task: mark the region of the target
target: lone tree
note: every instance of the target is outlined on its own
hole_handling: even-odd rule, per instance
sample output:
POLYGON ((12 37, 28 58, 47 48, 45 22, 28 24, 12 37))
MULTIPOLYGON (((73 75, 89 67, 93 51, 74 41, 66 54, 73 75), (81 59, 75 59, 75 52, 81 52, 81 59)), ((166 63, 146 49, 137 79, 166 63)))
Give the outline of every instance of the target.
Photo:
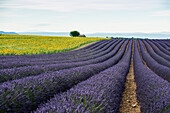
POLYGON ((80 35, 81 34, 77 31, 71 31, 70 34, 70 36, 76 37, 80 35))

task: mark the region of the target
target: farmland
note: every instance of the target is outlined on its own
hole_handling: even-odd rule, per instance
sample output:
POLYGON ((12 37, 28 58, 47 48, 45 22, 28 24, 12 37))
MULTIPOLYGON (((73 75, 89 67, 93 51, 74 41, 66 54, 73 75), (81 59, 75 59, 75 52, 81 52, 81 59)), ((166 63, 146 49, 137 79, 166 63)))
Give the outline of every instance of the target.
MULTIPOLYGON (((3 37, 1 42, 0 71, 0 112, 21 113, 25 112, 42 113, 107 113, 130 112, 125 110, 123 99, 126 96, 126 92, 131 86, 126 85, 127 81, 127 77, 131 74, 132 78, 130 85, 133 81, 135 88, 130 91, 135 99, 136 106, 132 106, 132 109, 137 109, 136 112, 149 113, 168 113, 170 110, 170 52, 170 40, 153 40, 149 39, 145 40, 141 39, 123 39, 75 38, 71 39, 61 38, 57 39, 53 37, 49 38, 53 43, 48 49, 49 42, 45 43, 44 38, 36 37, 36 40, 30 36, 24 37, 27 40, 23 41, 23 37, 20 39, 16 36, 11 37, 7 36, 9 39, 3 37), (71 50, 79 46, 83 43, 91 42, 96 40, 97 42, 77 50, 62 52, 64 50, 71 50), (4 53, 3 47, 10 47, 16 49, 4 53), (25 52, 16 51, 19 47, 26 48, 25 52), (57 50, 61 50, 60 53, 55 53, 57 50), (55 43, 59 40, 58 44, 62 44, 60 46, 55 43), (33 52, 32 46, 36 48, 33 52), (121 95, 125 93, 125 96, 121 95)), ((131 97, 131 94, 127 95, 131 97)))
POLYGON ((42 54, 55 53, 62 52, 70 50, 72 50, 90 42, 93 42, 98 41, 103 39, 105 38, 88 38, 66 37, 57 37, 53 36, 49 37, 45 36, 39 36, 21 35, 4 35, 0 36, 0 55, 25 55, 42 54))

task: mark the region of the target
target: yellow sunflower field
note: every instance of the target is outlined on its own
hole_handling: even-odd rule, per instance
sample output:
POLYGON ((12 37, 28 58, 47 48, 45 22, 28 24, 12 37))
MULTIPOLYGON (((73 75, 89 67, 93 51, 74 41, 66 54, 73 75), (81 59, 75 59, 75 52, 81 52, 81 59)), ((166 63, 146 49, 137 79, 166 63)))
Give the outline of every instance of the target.
POLYGON ((55 53, 62 52, 75 49, 76 48, 81 47, 79 46, 92 42, 94 42, 105 39, 107 38, 101 38, 83 37, 67 37, 49 36, 42 36, 24 35, 1 35, 0 38, 0 55, 25 55, 40 54, 55 53))

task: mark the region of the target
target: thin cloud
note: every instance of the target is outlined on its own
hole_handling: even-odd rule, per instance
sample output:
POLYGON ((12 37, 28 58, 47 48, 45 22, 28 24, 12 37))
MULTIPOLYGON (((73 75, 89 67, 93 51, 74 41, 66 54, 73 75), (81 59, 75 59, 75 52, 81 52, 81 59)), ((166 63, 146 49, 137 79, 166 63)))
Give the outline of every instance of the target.
POLYGON ((3 11, 5 12, 1 12, 0 15, 1 19, 3 17, 16 17, 21 15, 15 13, 15 14, 11 12, 7 11, 3 11))
POLYGON ((156 8, 160 6, 160 1, 162 0, 80 0, 58 0, 35 0, 15 0, 11 1, 8 1, 1 5, 0 8, 14 8, 29 9, 46 10, 50 10, 60 12, 68 12, 80 10, 134 10, 147 9, 156 8))
POLYGON ((37 24, 32 26, 36 27, 34 26, 39 27, 43 27, 51 25, 49 24, 37 24))
POLYGON ((163 16, 167 17, 165 16, 170 16, 170 10, 164 10, 162 11, 158 11, 153 13, 152 16, 160 16, 165 17, 163 16))

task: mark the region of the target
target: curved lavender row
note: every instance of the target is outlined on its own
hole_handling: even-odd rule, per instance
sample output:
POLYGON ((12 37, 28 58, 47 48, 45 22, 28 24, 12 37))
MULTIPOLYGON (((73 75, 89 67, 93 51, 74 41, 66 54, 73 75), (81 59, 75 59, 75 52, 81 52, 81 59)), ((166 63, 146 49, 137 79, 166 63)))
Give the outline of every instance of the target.
POLYGON ((170 41, 169 40, 169 42, 165 42, 165 43, 170 49, 170 43, 169 45, 170 41))
MULTIPOLYGON (((29 60, 29 61, 33 60, 31 61, 45 61, 58 60, 71 59, 84 55, 84 56, 87 55, 88 51, 90 55, 90 51, 91 53, 90 49, 83 49, 82 47, 82 50, 69 51, 60 53, 48 54, 32 55, 18 55, 4 56, 2 56, 6 58, 2 59, 1 57, 1 63, 10 63, 10 64, 15 61, 22 62, 29 60)), ((110 42, 106 40, 104 41, 99 41, 96 45, 100 46, 99 44, 109 43, 110 42)))
POLYGON ((162 43, 165 43, 169 48, 170 46, 170 40, 168 39, 166 40, 162 40, 162 43))
MULTIPOLYGON (((95 52, 93 51, 95 51, 104 47, 105 46, 99 46, 102 44, 108 44, 108 42, 112 41, 110 40, 100 40, 102 41, 98 41, 101 43, 93 44, 95 45, 91 48, 89 48, 90 45, 83 48, 81 48, 78 50, 73 50, 73 52, 79 51, 82 50, 84 51, 84 49, 87 54, 89 51, 95 52)), ((113 40, 116 41, 118 40, 113 40)), ((92 45, 92 44, 91 43, 91 45, 92 45)), ((68 53, 68 55, 69 55, 69 54, 68 53)))
MULTIPOLYGON (((18 57, 17 55, 15 59, 14 58, 10 58, 2 60, 1 61, 1 68, 9 68, 23 66, 30 66, 28 65, 30 61, 31 62, 45 62, 43 61, 47 62, 56 61, 54 60, 58 61, 58 60, 57 58, 61 56, 63 58, 67 59, 67 57, 71 58, 73 57, 70 57, 70 55, 63 56, 62 54, 58 53, 57 54, 49 55, 47 56, 50 56, 46 58, 42 57, 44 58, 39 57, 31 58, 21 58, 23 57, 19 58, 18 57), (17 62, 17 66, 16 64, 17 62)), ((78 52, 77 52, 77 54, 80 54, 78 52)), ((35 56, 37 55, 33 55, 31 56, 35 56)), ((78 56, 80 55, 78 55, 76 55, 78 56)), ((60 59, 59 60, 60 62, 60 59)))
MULTIPOLYGON (((45 56, 48 56, 45 58, 38 57, 37 58, 36 55, 31 55, 34 56, 35 56, 35 57, 35 58, 18 58, 18 56, 14 57, 15 58, 2 59, 1 62, 1 68, 9 68, 23 66, 28 66, 28 63, 31 62, 42 62, 46 61, 47 62, 53 61, 57 61, 59 60, 60 62, 61 58, 59 57, 62 57, 62 60, 65 59, 72 59, 76 57, 73 57, 73 55, 77 57, 81 57, 83 55, 79 54, 82 52, 78 52, 75 54, 76 53, 69 55, 64 55, 64 53, 60 54, 62 53, 59 53, 51 55, 50 54, 45 56), (27 63, 23 64, 25 63, 23 62, 29 62, 27 63), (17 65, 14 64, 18 63, 17 64, 17 65)), ((88 55, 91 54, 89 50, 89 54, 84 55, 86 56, 88 55)), ((103 44, 99 45, 101 46, 102 45, 103 47, 103 44)), ((94 51, 93 53, 95 54, 94 51)), ((100 50, 100 47, 99 48, 100 50)))
POLYGON ((167 67, 158 63, 146 52, 144 47, 141 41, 139 41, 140 48, 143 59, 146 63, 149 68, 158 75, 165 79, 166 80, 170 82, 170 69, 167 67))
POLYGON ((158 43, 167 50, 170 51, 170 49, 166 44, 159 41, 155 41, 158 43))
POLYGON ((90 112, 99 113, 118 113, 119 111, 120 104, 122 92, 123 92, 125 85, 126 76, 129 70, 130 64, 131 55, 132 47, 132 39, 129 45, 126 53, 120 61, 119 63, 105 70, 98 74, 93 76, 85 81, 82 82, 78 84, 77 85, 66 92, 59 94, 55 95, 48 103, 43 104, 33 113, 45 113, 49 112, 62 113, 66 113, 64 112, 71 113, 75 112, 78 113, 92 113, 90 112))
POLYGON ((161 40, 157 39, 159 40, 153 39, 153 41, 157 42, 164 45, 164 46, 169 47, 170 40, 168 40, 160 39, 161 40))
POLYGON ((170 51, 170 47, 169 47, 164 43, 160 43, 166 50, 170 51))
MULTIPOLYGON (((94 52, 94 55, 92 52, 90 55, 90 53, 85 56, 86 57, 81 57, 76 59, 68 60, 57 61, 54 59, 47 59, 49 60, 39 62, 39 60, 37 61, 30 61, 33 59, 28 59, 24 62, 20 61, 9 62, 11 63, 7 62, 9 63, 4 62, 6 63, 1 63, 1 68, 5 69, 8 68, 8 69, 11 68, 21 67, 26 66, 41 65, 55 64, 64 63, 76 62, 80 61, 84 61, 89 60, 93 58, 96 58, 105 54, 109 52, 109 50, 108 52, 109 46, 110 46, 114 43, 116 42, 112 40, 112 41, 99 50, 94 52)), ((119 42, 118 40, 117 43, 119 42)))
MULTIPOLYGON (((57 56, 56 56, 51 57, 56 59, 53 60, 63 60, 63 58, 64 56, 64 59, 69 60, 69 59, 73 59, 83 57, 89 56, 87 55, 91 54, 89 55, 94 54, 96 54, 102 51, 100 50, 106 47, 104 46, 108 46, 108 43, 109 45, 111 41, 114 41, 115 42, 119 40, 105 40, 103 41, 101 42, 103 43, 97 44, 92 48, 88 49, 84 49, 87 47, 83 48, 80 48, 85 51, 81 52, 79 52, 79 50, 69 51, 60 53, 56 53, 57 56), (74 52, 74 51, 78 51, 78 52, 74 52), (73 51, 74 53, 75 54, 72 53, 73 51), (68 58, 65 58, 66 56, 68 58), (58 57, 56 58, 54 57, 58 57)), ((45 60, 47 60, 46 58, 45 60)), ((52 60, 51 58, 50 60, 52 60)))
POLYGON ((84 61, 89 60, 93 58, 93 59, 99 57, 108 53, 113 49, 113 45, 117 45, 121 40, 117 41, 113 40, 109 40, 111 41, 106 45, 104 47, 100 48, 101 49, 97 51, 97 50, 92 53, 85 56, 83 56, 79 58, 66 60, 56 61, 54 62, 58 64, 59 63, 68 63, 73 62, 84 61))
POLYGON ((73 50, 73 52, 76 52, 81 50, 85 50, 88 49, 86 50, 90 49, 94 49, 104 42, 107 42, 109 40, 100 40, 102 41, 98 41, 83 48, 81 48, 78 50, 73 50))
MULTIPOLYGON (((5 81, 18 79, 29 76, 35 76, 42 73, 50 71, 57 71, 59 70, 72 68, 82 66, 98 63, 102 62, 114 56, 120 48, 122 44, 125 40, 122 40, 116 47, 116 43, 111 46, 113 47, 109 49, 113 50, 109 53, 99 57, 95 59, 87 60, 89 61, 84 61, 69 63, 57 64, 43 65, 31 66, 23 67, 8 69, 4 69, 0 70, 0 82, 5 82, 5 81)), ((127 45, 128 42, 126 41, 125 45, 127 45)))
MULTIPOLYGON (((137 98, 141 107, 141 112, 144 113, 160 113, 165 112, 163 113, 168 113, 168 107, 170 107, 170 101, 169 103, 170 97, 170 83, 169 83, 157 75, 146 67, 142 62, 142 60, 139 53, 136 41, 135 40, 134 57, 134 68, 135 80, 137 87, 136 91, 137 95, 137 98)), ((161 71, 163 71, 162 69, 161 71)))
MULTIPOLYGON (((54 57, 50 58, 50 57, 47 59, 42 59, 41 61, 41 58, 34 58, 33 61, 37 60, 36 61, 36 62, 40 61, 44 62, 42 64, 45 62, 48 62, 44 64, 51 64, 49 63, 56 60, 60 60, 58 61, 62 60, 57 58, 62 57, 62 59, 72 59, 82 57, 86 57, 91 55, 92 54, 98 54, 96 52, 100 53, 102 51, 96 51, 92 53, 89 52, 89 54, 80 55, 78 52, 76 56, 76 54, 74 54, 75 57, 72 56, 71 58, 69 55, 65 55, 63 57, 63 55, 58 53, 52 56, 54 57)), ((18 61, 17 65, 14 65, 17 63, 9 62, 11 63, 6 63, 6 61, 4 65, 1 65, 1 68, 10 68, 17 67, 26 66, 30 66, 28 65, 30 61, 31 62, 32 59, 31 58, 27 58, 26 61, 24 58, 24 61, 29 62, 25 64, 23 64, 21 59, 21 62, 19 58, 18 61)), ((108 40, 107 42, 107 45, 104 45, 106 46, 110 44, 108 40)), ((101 45, 104 46, 103 44, 101 45)), ((101 50, 100 47, 99 49, 101 50)), ((14 61, 16 61, 15 59, 14 61)), ((55 63, 54 61, 53 63, 55 63)))
MULTIPOLYGON (((6 82, 4 81, 19 79, 25 77, 34 75, 35 76, 42 73, 49 71, 55 71, 65 69, 77 67, 91 64, 99 63, 104 61, 110 58, 115 55, 120 48, 122 43, 125 41, 123 39, 122 42, 120 42, 117 46, 117 43, 113 44, 112 47, 113 48, 109 48, 111 52, 102 56, 99 57, 95 59, 87 60, 89 61, 84 61, 69 63, 57 64, 43 65, 39 65, 23 67, 8 69, 1 69, 0 72, 0 82, 6 82), (114 46, 115 48, 113 51, 114 46)), ((127 45, 127 42, 126 43, 127 45)))
POLYGON ((154 41, 150 41, 153 43, 158 47, 161 51, 170 56, 170 52, 164 48, 158 43, 154 41))
POLYGON ((168 45, 170 45, 169 42, 170 44, 170 40, 168 39, 152 39, 155 41, 159 41, 160 43, 164 43, 168 45))
POLYGON ((147 43, 143 40, 142 42, 143 42, 150 56, 157 62, 162 65, 166 66, 170 68, 170 62, 167 60, 156 54, 147 43))
POLYGON ((0 85, 0 112, 17 112, 30 111, 36 109, 38 105, 42 102, 44 102, 50 98, 54 96, 54 94, 55 94, 70 88, 80 82, 87 79, 95 74, 97 74, 102 71, 112 66, 118 62, 120 60, 124 53, 126 49, 126 45, 124 44, 121 50, 113 57, 104 62, 96 64, 93 64, 85 66, 69 69, 58 71, 51 73, 47 73, 36 76, 27 77, 22 79, 5 82, 0 85))
POLYGON ((144 41, 144 42, 148 42, 148 43, 152 48, 156 54, 157 54, 163 58, 169 61, 170 63, 170 56, 167 55, 158 49, 153 43, 148 41, 144 41))
POLYGON ((49 60, 56 59, 61 60, 63 59, 63 56, 65 56, 64 58, 68 58, 67 59, 74 57, 78 55, 84 55, 82 54, 87 55, 84 53, 88 53, 86 52, 90 53, 92 49, 93 51, 94 49, 94 51, 98 49, 102 49, 99 47, 98 46, 105 44, 109 42, 110 41, 106 40, 102 41, 104 40, 100 41, 94 44, 92 44, 93 46, 93 48, 85 49, 83 48, 80 50, 69 51, 60 53, 49 54, 33 55, 15 55, 7 56, 2 56, 2 58, 1 58, 1 62, 10 62, 14 60, 15 62, 15 60, 20 61, 25 61, 26 59, 41 60, 49 60), (4 59, 2 59, 3 58, 4 57, 4 59))

